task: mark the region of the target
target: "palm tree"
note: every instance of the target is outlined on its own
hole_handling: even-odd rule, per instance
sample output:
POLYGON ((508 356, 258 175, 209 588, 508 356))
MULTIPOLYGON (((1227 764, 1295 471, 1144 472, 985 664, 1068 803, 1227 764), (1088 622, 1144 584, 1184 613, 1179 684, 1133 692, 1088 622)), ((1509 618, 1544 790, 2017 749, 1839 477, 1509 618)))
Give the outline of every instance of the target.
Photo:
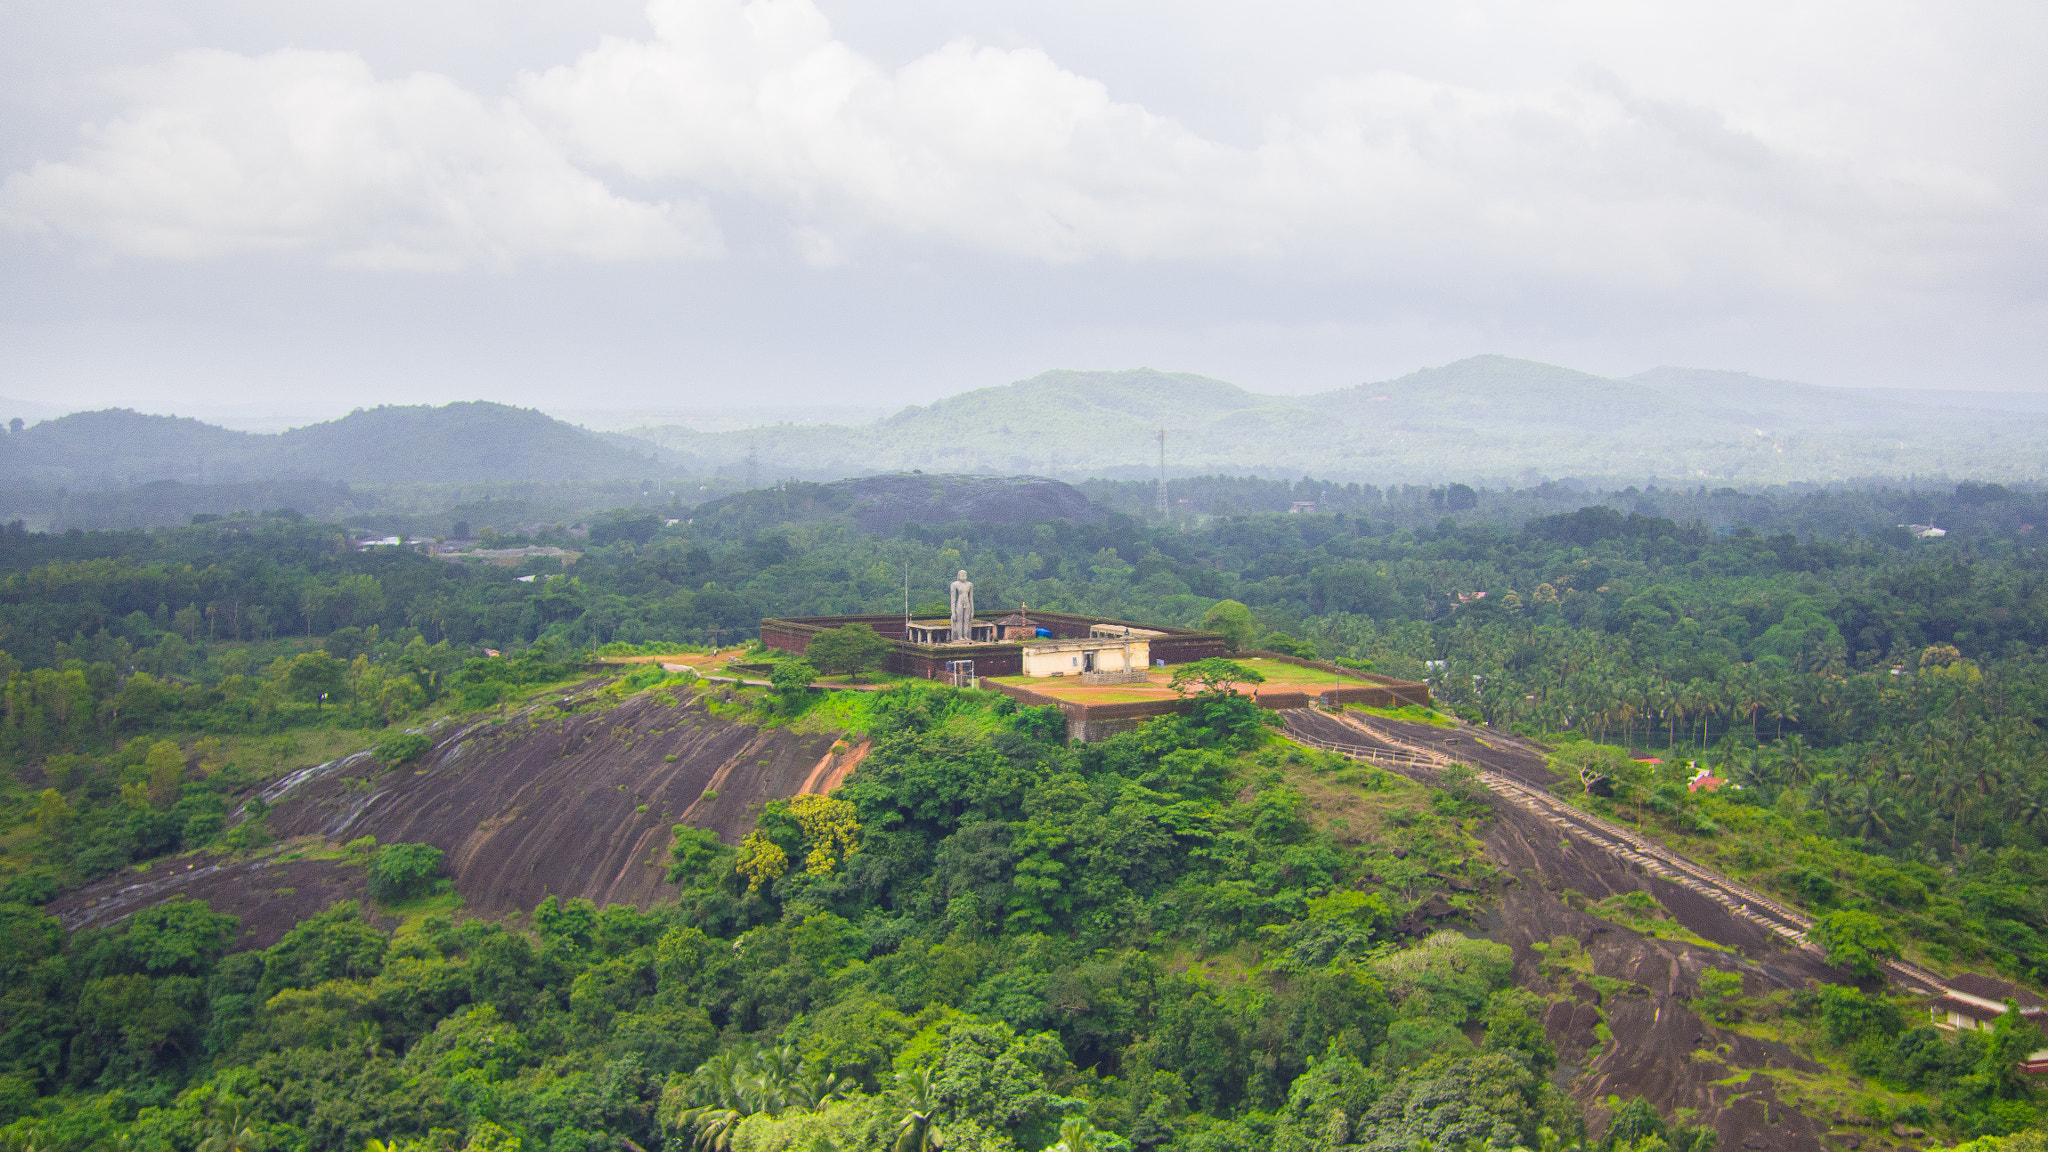
POLYGON ((1846 822, 1856 835, 1866 840, 1887 839, 1892 835, 1892 827, 1886 817, 1898 818, 1898 806, 1890 796, 1866 783, 1851 791, 1846 804, 1846 822))
POLYGON ((1799 787, 1812 778, 1813 772, 1812 750, 1801 736, 1795 733, 1779 742, 1779 771, 1785 784, 1792 787, 1799 787))
POLYGON ((1809 805, 1834 819, 1844 810, 1846 789, 1838 777, 1828 773, 1813 780, 1807 791, 1809 805))
POLYGON ((1936 770, 1931 791, 1932 797, 1939 806, 1948 810, 1951 817, 1951 858, 1960 856, 1959 830, 1960 814, 1969 799, 1970 773, 1958 766, 1950 764, 1936 770))
POLYGON ((265 1140, 246 1120, 239 1106, 224 1114, 217 1107, 207 1119, 194 1126, 201 1139, 197 1142, 197 1152, 260 1152, 265 1146, 265 1140))
POLYGON ((2031 828, 2048 813, 2048 787, 2037 786, 2019 796, 2016 813, 2022 825, 2031 828))
POLYGON ((750 1075, 749 1061, 735 1048, 718 1052, 698 1067, 686 1082, 665 1092, 657 1117, 665 1128, 694 1133, 693 1146, 706 1152, 728 1152, 741 1121, 759 1109, 758 1078, 750 1075))
POLYGON ((362 1052, 367 1058, 373 1060, 382 1053, 381 1032, 377 1024, 371 1021, 363 1021, 358 1024, 353 1033, 351 1046, 356 1051, 362 1052))
POLYGON ((1764 764, 1759 749, 1754 749, 1747 765, 1737 769, 1733 774, 1735 782, 1747 789, 1766 791, 1773 782, 1773 776, 1770 766, 1764 764))
POLYGON ((1059 1141, 1045 1152, 1100 1152, 1104 1147, 1099 1138, 1100 1134, 1088 1121, 1079 1117, 1068 1117, 1062 1121, 1059 1131, 1059 1141))
POLYGON ((1653 705, 1660 717, 1666 720, 1667 728, 1667 740, 1666 751, 1668 756, 1675 742, 1675 728, 1679 718, 1676 689, 1668 680, 1660 679, 1654 688, 1653 705))
POLYGON ((1783 739, 1783 722, 1788 719, 1797 722, 1800 717, 1800 705, 1793 693, 1793 685, 1781 681, 1772 685, 1766 701, 1766 712, 1776 720, 1776 738, 1783 739))
POLYGON ((1751 720, 1753 742, 1757 737, 1758 714, 1767 697, 1766 685, 1760 672, 1754 664, 1744 664, 1731 671, 1728 681, 1731 690, 1732 702, 1738 711, 1746 712, 1751 720))
POLYGON ((787 1093, 790 1105, 815 1112, 831 1101, 842 1098, 847 1094, 851 1082, 820 1069, 791 1081, 787 1093))
POLYGON ((1699 680, 1696 679, 1675 687, 1674 694, 1675 707, 1679 716, 1686 724, 1689 735, 1695 736, 1695 743, 1697 747, 1697 731, 1692 722, 1701 713, 1703 706, 1699 680))
POLYGON ((801 1058, 793 1046, 786 1045, 773 1049, 764 1049, 757 1052, 753 1060, 753 1082, 757 1106, 755 1110, 773 1113, 782 1111, 790 1101, 792 1090, 801 1073, 801 1058))
POLYGON ((941 1146, 941 1139, 936 1124, 942 1106, 934 1076, 927 1066, 912 1073, 897 1073, 900 1114, 896 1127, 897 1136, 894 1145, 894 1152, 933 1152, 941 1146))
POLYGON ((0 1136, 0 1148, 7 1152, 45 1152, 61 1145, 59 1141, 52 1138, 41 1127, 31 1127, 19 1135, 0 1136))

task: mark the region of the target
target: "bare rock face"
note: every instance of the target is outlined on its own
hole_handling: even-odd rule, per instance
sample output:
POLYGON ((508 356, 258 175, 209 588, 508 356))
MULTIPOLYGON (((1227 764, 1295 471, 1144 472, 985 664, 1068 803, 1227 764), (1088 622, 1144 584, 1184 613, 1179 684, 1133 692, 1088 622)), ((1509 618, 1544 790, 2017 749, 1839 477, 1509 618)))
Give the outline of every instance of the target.
POLYGON ((731 844, 748 832, 762 802, 798 795, 825 757, 835 738, 761 729, 711 716, 697 699, 653 691, 620 705, 541 720, 517 716, 440 732, 432 751, 416 766, 386 772, 373 759, 310 782, 277 801, 268 823, 279 836, 319 835, 336 844, 370 834, 380 843, 422 842, 444 849, 447 870, 471 911, 492 915, 527 911, 549 894, 646 907, 666 894, 667 850, 678 822, 710 828, 731 844))
POLYGON ((548 895, 646 907, 674 893, 665 876, 676 824, 714 830, 726 844, 739 842, 767 801, 830 788, 857 762, 861 749, 835 749, 835 738, 739 724, 710 714, 699 696, 649 692, 612 708, 595 704, 585 684, 557 701, 568 714, 476 718, 435 731, 432 749, 415 764, 389 770, 366 751, 290 773, 264 789, 267 829, 282 842, 248 858, 203 853, 162 860, 141 876, 126 871, 64 896, 49 909, 72 928, 109 926, 143 908, 180 898, 200 899, 243 920, 236 948, 267 948, 297 922, 340 900, 365 898, 363 858, 319 852, 368 835, 380 843, 425 843, 443 849, 445 869, 470 912, 491 917, 526 912, 548 895))
MULTIPOLYGON (((1793 988, 1836 977, 1817 956, 1785 947, 1769 933, 1686 888, 1643 873, 1586 843, 1566 837, 1532 812, 1498 800, 1484 838, 1494 863, 1522 881, 1500 889, 1500 903, 1484 925, 1490 938, 1514 947, 1517 982, 1556 998, 1543 1021, 1560 1060, 1559 1083, 1588 1106, 1589 1127, 1596 1135, 1607 1126, 1606 1099, 1642 1096, 1667 1116, 1683 1108, 1717 1131, 1721 1148, 1751 1152, 1823 1148, 1831 1125, 1802 1113, 1779 1098, 1771 1076, 1756 1074, 1772 1068, 1819 1072, 1819 1067, 1784 1045, 1743 1036, 1704 1020, 1690 1009, 1705 971, 1740 971, 1754 990, 1793 988), (1646 936, 1579 911, 1561 897, 1568 890, 1593 901, 1636 890, 1647 891, 1710 947, 1646 936), (1576 957, 1569 966, 1559 965, 1560 948, 1576 957)), ((1488 743, 1467 753, 1487 767, 1517 779, 1547 782, 1540 755, 1488 735, 1488 743)))

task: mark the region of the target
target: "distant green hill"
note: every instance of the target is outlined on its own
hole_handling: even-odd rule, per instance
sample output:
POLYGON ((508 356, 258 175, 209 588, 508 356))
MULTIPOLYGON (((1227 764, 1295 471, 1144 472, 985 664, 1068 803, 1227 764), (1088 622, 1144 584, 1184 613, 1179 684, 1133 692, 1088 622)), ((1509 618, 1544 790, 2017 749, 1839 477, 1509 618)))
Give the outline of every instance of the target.
POLYGON ((1167 467, 1172 474, 1259 473, 1375 482, 1514 481, 1543 476, 1728 483, 1948 475, 1997 479, 2037 477, 2048 441, 2048 416, 2026 398, 1970 393, 1968 405, 1941 394, 1823 388, 1735 373, 1663 367, 1621 380, 1504 356, 1479 356, 1387 381, 1300 397, 1260 395, 1208 377, 1143 369, 1113 372, 1054 371, 1011 385, 971 391, 864 425, 776 425, 714 434, 677 426, 639 428, 630 434, 669 450, 690 471, 741 475, 751 454, 760 477, 826 477, 905 470, 1142 478, 1158 471, 1158 430, 1167 430, 1167 467), (1988 419, 1985 405, 2004 409, 1988 419))
POLYGON ((467 480, 581 480, 651 476, 668 470, 655 462, 656 453, 643 444, 623 444, 554 419, 538 411, 479 401, 441 406, 382 407, 358 410, 339 420, 288 431, 277 438, 279 457, 286 472, 359 483, 440 482, 467 480))
POLYGON ((485 401, 438 406, 394 406, 358 410, 340 419, 272 435, 228 431, 190 418, 147 415, 124 409, 71 414, 0 438, 0 486, 22 489, 113 489, 167 480, 193 484, 241 483, 289 476, 347 483, 431 483, 486 480, 568 481, 656 477, 670 472, 647 443, 594 434, 536 412, 485 401))
POLYGON ((159 480, 247 479, 244 463, 261 453, 261 438, 202 423, 195 419, 143 414, 124 409, 76 413, 39 423, 0 439, 0 481, 15 487, 117 488, 159 480))

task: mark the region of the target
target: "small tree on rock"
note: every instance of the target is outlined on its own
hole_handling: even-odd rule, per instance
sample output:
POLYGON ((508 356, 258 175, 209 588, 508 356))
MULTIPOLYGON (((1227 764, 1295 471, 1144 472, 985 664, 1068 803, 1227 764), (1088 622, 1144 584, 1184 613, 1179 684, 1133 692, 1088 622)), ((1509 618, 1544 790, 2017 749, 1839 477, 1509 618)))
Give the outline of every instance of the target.
POLYGON ((781 697, 786 708, 795 711, 803 696, 818 673, 816 668, 804 659, 778 661, 770 674, 770 681, 776 693, 781 697))
POLYGON ((369 890, 372 897, 387 904, 415 898, 430 892, 441 871, 443 859, 443 851, 430 845, 414 843, 387 844, 379 850, 369 866, 369 890))

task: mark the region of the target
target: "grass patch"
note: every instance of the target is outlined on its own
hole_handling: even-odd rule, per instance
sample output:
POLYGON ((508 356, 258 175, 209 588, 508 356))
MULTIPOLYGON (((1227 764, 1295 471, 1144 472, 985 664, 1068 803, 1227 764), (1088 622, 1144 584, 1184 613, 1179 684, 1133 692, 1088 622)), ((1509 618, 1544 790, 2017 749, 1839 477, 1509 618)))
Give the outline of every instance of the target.
POLYGON ((452 882, 444 882, 436 885, 436 890, 426 895, 391 904, 376 904, 378 910, 399 920, 397 934, 402 935, 420 930, 427 918, 438 915, 451 917, 464 906, 463 898, 454 890, 452 882))
POLYGON ((1417 705, 1405 705, 1393 709, 1353 704, 1345 707, 1392 720, 1429 725, 1445 728, 1456 728, 1456 722, 1433 709, 1417 705))
POLYGON ((1265 658, 1250 658, 1236 662, 1259 673, 1266 678, 1266 686, 1305 685, 1332 686, 1374 683, 1363 678, 1337 674, 1321 669, 1307 668, 1265 658))
POLYGON ((847 673, 829 674, 820 674, 812 683, 860 687, 883 686, 920 681, 924 678, 877 670, 871 670, 860 674, 858 679, 847 673))
POLYGON ((1680 924, 1665 907, 1646 891, 1637 890, 1608 898, 1586 906, 1580 910, 1639 934, 1713 950, 1727 952, 1733 950, 1708 940, 1680 924))

